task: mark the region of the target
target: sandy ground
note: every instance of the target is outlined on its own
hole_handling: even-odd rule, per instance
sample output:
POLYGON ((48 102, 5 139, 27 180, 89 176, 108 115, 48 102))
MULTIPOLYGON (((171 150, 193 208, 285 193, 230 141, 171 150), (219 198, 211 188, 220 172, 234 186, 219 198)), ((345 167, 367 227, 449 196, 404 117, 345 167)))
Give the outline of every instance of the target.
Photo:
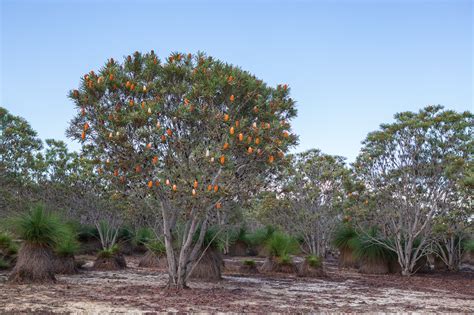
POLYGON ((431 274, 419 275, 408 278, 394 275, 378 276, 360 274, 353 270, 341 270, 332 265, 326 266, 327 277, 318 279, 300 278, 289 275, 242 275, 234 270, 240 258, 235 258, 226 261, 227 270, 222 281, 216 282, 189 282, 191 289, 178 292, 170 292, 163 288, 167 279, 165 271, 137 268, 137 257, 127 257, 129 268, 122 271, 107 272, 86 270, 77 275, 58 277, 58 283, 53 285, 12 285, 6 283, 7 273, 0 273, 0 313, 64 313, 87 314, 121 313, 136 314, 166 312, 250 312, 257 313, 280 312, 292 313, 299 312, 451 312, 474 313, 474 274, 465 272, 452 274, 431 274))

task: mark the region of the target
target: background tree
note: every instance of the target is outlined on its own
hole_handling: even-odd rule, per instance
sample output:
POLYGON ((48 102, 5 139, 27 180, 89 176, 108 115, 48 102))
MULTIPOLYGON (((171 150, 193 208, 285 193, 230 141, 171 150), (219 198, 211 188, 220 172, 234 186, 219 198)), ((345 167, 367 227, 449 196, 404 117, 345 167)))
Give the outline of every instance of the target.
POLYGON ((318 150, 314 149, 295 155, 291 163, 281 177, 280 187, 281 191, 278 195, 268 195, 263 199, 266 216, 272 223, 282 227, 291 234, 300 236, 304 241, 304 249, 313 255, 322 256, 326 254, 332 233, 336 226, 342 220, 342 208, 345 197, 345 185, 349 178, 349 172, 345 167, 344 158, 325 154, 318 150))
POLYGON ((237 68, 201 54, 196 55, 173 53, 163 65, 153 51, 147 54, 136 53, 127 57, 122 65, 111 59, 97 74, 93 71, 85 75, 78 90, 71 91, 71 95, 80 113, 74 118, 69 129, 70 136, 96 148, 97 171, 128 195, 135 195, 159 200, 162 217, 170 280, 170 287, 183 288, 201 249, 209 221, 216 216, 216 210, 224 211, 226 202, 239 198, 243 192, 255 190, 281 163, 288 148, 296 142, 296 137, 290 134, 289 120, 296 115, 293 101, 288 95, 289 90, 285 84, 272 89, 250 74, 237 68), (199 237, 194 237, 199 230, 199 237))
POLYGON ((464 244, 470 238, 472 238, 474 210, 472 200, 474 165, 472 157, 466 161, 459 160, 452 164, 448 170, 448 174, 456 173, 463 174, 456 177, 458 179, 455 185, 457 194, 451 197, 449 204, 445 205, 448 209, 436 214, 434 221, 433 235, 434 241, 434 252, 449 270, 458 270, 465 248, 464 244))
POLYGON ((35 184, 38 178, 39 174, 42 174, 42 143, 37 134, 31 127, 29 123, 22 118, 11 114, 4 108, 0 107, 0 216, 4 216, 15 213, 27 208, 27 201, 33 198, 35 191, 35 184))
POLYGON ((364 213, 367 224, 378 226, 382 236, 391 242, 383 242, 373 239, 387 246, 398 255, 398 259, 403 275, 411 275, 414 271, 415 263, 429 247, 432 236, 432 226, 434 218, 457 208, 462 204, 469 202, 456 187, 459 179, 465 177, 461 167, 472 160, 473 138, 473 116, 470 112, 459 113, 443 110, 442 106, 429 106, 417 113, 407 112, 396 114, 394 123, 381 125, 381 130, 370 133, 363 143, 363 147, 354 167, 357 178, 365 185, 367 195, 359 195, 358 198, 374 211, 364 213))

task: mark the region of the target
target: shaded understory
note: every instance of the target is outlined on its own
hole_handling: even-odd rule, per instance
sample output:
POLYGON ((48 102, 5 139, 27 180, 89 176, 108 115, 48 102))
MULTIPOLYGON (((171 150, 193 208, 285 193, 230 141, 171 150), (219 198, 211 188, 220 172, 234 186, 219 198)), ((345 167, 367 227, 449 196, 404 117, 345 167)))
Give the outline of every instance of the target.
POLYGON ((189 284, 192 289, 175 293, 163 289, 167 279, 165 270, 138 268, 138 257, 127 257, 129 268, 121 271, 84 271, 77 275, 67 276, 58 276, 58 283, 53 285, 13 285, 4 283, 8 274, 0 272, 0 313, 37 313, 52 312, 58 313, 79 312, 133 312, 137 313, 170 311, 235 312, 296 312, 321 311, 354 312, 380 311, 391 312, 407 311, 430 312, 474 312, 474 274, 466 272, 449 274, 443 273, 418 275, 408 278, 395 275, 362 275, 353 270, 339 269, 332 265, 326 266, 327 277, 318 279, 300 278, 290 275, 241 275, 235 267, 242 258, 235 258, 226 261, 227 269, 221 282, 203 282, 191 281, 189 284))

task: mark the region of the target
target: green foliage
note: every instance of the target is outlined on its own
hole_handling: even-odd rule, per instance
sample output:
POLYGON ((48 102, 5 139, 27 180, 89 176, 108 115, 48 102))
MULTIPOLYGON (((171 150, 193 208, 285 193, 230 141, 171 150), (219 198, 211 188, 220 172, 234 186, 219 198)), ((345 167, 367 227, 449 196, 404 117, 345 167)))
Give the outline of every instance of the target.
POLYGON ((5 232, 0 232, 0 249, 5 249, 9 247, 10 247, 13 242, 11 235, 5 232))
POLYGON ((40 204, 36 204, 30 211, 11 220, 11 227, 14 233, 21 239, 26 242, 39 245, 54 247, 63 236, 64 236, 65 232, 64 226, 56 215, 50 212, 46 211, 44 205, 40 204))
POLYGON ((243 262, 244 265, 252 267, 256 266, 256 264, 255 260, 251 259, 245 259, 243 262))
POLYGON ((9 233, 5 232, 0 232, 0 254, 6 255, 9 256, 15 255, 18 251, 18 247, 14 242, 11 235, 9 233))
POLYGON ((256 230, 252 233, 248 234, 246 238, 249 244, 249 245, 254 246, 264 245, 272 236, 276 229, 273 226, 269 225, 268 226, 256 230))
POLYGON ((0 270, 4 269, 8 269, 10 267, 10 263, 7 261, 1 258, 0 259, 0 270))
POLYGON ((70 227, 66 227, 65 232, 63 236, 57 243, 55 247, 55 252, 57 255, 65 257, 72 256, 79 250, 80 246, 79 242, 77 240, 76 233, 70 227))
POLYGON ((320 257, 313 255, 308 255, 306 258, 306 263, 307 261, 308 265, 314 268, 318 268, 322 266, 322 262, 320 257))
POLYGON ((120 228, 118 234, 118 240, 124 241, 128 241, 133 240, 134 236, 132 229, 126 226, 124 226, 120 228))
POLYGON ((155 238, 156 238, 154 232, 149 228, 144 227, 146 228, 139 228, 136 232, 133 239, 133 242, 135 246, 140 245, 145 245, 151 241, 155 238))
POLYGON ((6 248, 5 253, 7 255, 12 256, 17 254, 18 253, 18 249, 19 249, 17 244, 12 242, 8 248, 6 248))
POLYGON ((281 258, 288 255, 297 253, 299 248, 298 242, 294 238, 287 234, 280 231, 276 231, 272 233, 271 237, 267 240, 265 245, 269 252, 270 256, 280 257, 281 258))
POLYGON ((464 249, 465 251, 470 253, 474 253, 474 239, 471 239, 467 241, 464 244, 464 249))
POLYGON ((19 177, 22 181, 26 181, 30 179, 39 171, 41 156, 39 154, 42 147, 42 141, 37 137, 37 133, 33 130, 28 122, 22 118, 11 114, 4 108, 0 106, 0 169, 19 177))
POLYGON ((353 250, 356 248, 358 235, 353 227, 347 224, 343 224, 338 227, 335 232, 333 238, 333 245, 340 250, 344 250, 349 249, 353 250))
POLYGON ((290 255, 289 254, 285 254, 281 256, 278 256, 277 255, 279 264, 284 265, 292 265, 292 259, 290 255))
POLYGON ((248 245, 249 245, 249 240, 248 236, 249 236, 248 232, 245 226, 241 226, 240 228, 236 229, 234 229, 229 232, 230 234, 229 240, 230 244, 233 244, 238 241, 243 242, 248 245))
POLYGON ((98 231, 96 227, 92 225, 80 225, 77 232, 77 236, 79 241, 83 241, 84 242, 93 239, 98 239, 99 235, 98 231))
POLYGON ((388 241, 382 240, 378 237, 376 228, 371 228, 365 233, 361 233, 356 237, 352 243, 355 257, 360 259, 375 260, 383 260, 387 261, 395 259, 396 257, 395 253, 382 244, 388 241))
POLYGON ((117 243, 111 247, 106 249, 103 249, 98 252, 98 257, 101 258, 110 258, 114 256, 119 253, 120 249, 117 243))
POLYGON ((160 256, 166 253, 166 249, 165 244, 160 240, 158 240, 154 239, 156 240, 151 240, 146 243, 145 245, 147 249, 153 253, 158 256, 160 256))
POLYGON ((203 246, 205 249, 208 245, 211 248, 222 250, 224 246, 224 242, 223 238, 224 234, 222 233, 222 229, 218 226, 211 226, 206 232, 205 236, 204 237, 203 246))

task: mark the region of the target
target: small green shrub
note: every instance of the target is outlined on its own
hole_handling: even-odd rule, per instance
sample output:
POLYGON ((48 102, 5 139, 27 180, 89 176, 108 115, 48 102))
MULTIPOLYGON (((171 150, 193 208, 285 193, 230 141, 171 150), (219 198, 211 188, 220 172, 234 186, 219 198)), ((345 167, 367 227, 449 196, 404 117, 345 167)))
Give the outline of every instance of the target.
POLYGON ((469 253, 474 253, 474 239, 469 239, 471 240, 467 240, 464 244, 464 250, 469 253))
POLYGON ((288 255, 297 253, 299 248, 298 242, 294 238, 287 234, 279 231, 277 231, 272 233, 271 237, 267 240, 266 244, 265 244, 271 256, 280 257, 288 256, 288 255))
POLYGON ((84 242, 94 239, 98 239, 99 237, 99 233, 96 227, 92 225, 80 225, 78 228, 77 233, 77 237, 79 241, 84 242))
POLYGON ((238 229, 234 229, 228 232, 229 234, 229 243, 232 244, 233 244, 239 241, 244 243, 248 245, 250 244, 249 239, 249 235, 247 230, 245 227, 241 227, 238 229))
POLYGON ((133 241, 134 246, 145 245, 149 242, 152 241, 155 237, 155 235, 153 231, 149 228, 141 228, 136 231, 133 241))
MULTIPOLYGON (((224 238, 225 234, 222 231, 220 227, 217 226, 213 226, 208 228, 204 236, 202 247, 207 249, 207 247, 216 249, 221 250, 225 247, 225 243, 224 238)), ((193 237, 193 242, 197 242, 199 238, 200 232, 200 228, 198 228, 193 237)))
POLYGON ((340 250, 344 250, 349 249, 354 250, 357 245, 357 238, 358 236, 354 228, 346 224, 342 224, 336 231, 333 238, 333 245, 340 250))
POLYGON ((11 256, 13 256, 17 254, 19 249, 18 245, 12 242, 9 247, 5 250, 5 254, 11 256))
POLYGON ((160 256, 166 253, 166 248, 163 242, 159 240, 152 240, 145 244, 146 248, 153 253, 158 256, 160 256))
POLYGON ((109 248, 105 249, 104 249, 98 252, 98 257, 103 258, 110 258, 114 256, 119 253, 120 249, 118 245, 116 244, 109 248))
POLYGON ((257 264, 256 263, 254 260, 250 259, 245 259, 243 262, 243 264, 247 266, 253 267, 257 264))
POLYGON ((7 261, 1 258, 0 259, 0 270, 7 269, 10 267, 10 263, 7 261))
POLYGON ((123 241, 128 241, 133 240, 134 236, 132 231, 133 230, 126 226, 122 226, 124 227, 119 228, 118 235, 118 240, 123 241))
POLYGON ((8 249, 13 243, 13 241, 11 235, 5 232, 0 232, 0 249, 8 249))
POLYGON ((286 254, 285 254, 281 256, 279 256, 278 261, 281 265, 292 265, 292 259, 290 255, 286 254))
POLYGON ((321 258, 317 256, 314 255, 310 255, 306 257, 306 261, 310 267, 317 268, 321 267, 322 263, 321 258))
POLYGON ((354 253, 355 257, 360 259, 377 260, 382 260, 389 261, 395 258, 395 254, 382 244, 383 240, 381 240, 378 242, 373 239, 377 239, 377 232, 376 228, 370 228, 366 233, 362 233, 355 238, 352 242, 352 248, 354 249, 354 253))
POLYGON ((11 227, 15 234, 21 239, 26 242, 33 243, 38 245, 54 247, 64 234, 64 227, 57 216, 50 212, 46 211, 43 205, 39 204, 30 209, 32 210, 11 220, 11 227))
POLYGON ((76 235, 73 230, 68 227, 66 227, 66 231, 63 238, 56 243, 55 250, 56 254, 63 257, 73 256, 78 251, 80 247, 79 243, 76 238, 76 235))
POLYGON ((266 226, 266 227, 259 229, 256 230, 252 233, 248 234, 246 238, 248 242, 249 245, 254 246, 265 245, 265 244, 271 237, 276 230, 273 226, 266 226))

